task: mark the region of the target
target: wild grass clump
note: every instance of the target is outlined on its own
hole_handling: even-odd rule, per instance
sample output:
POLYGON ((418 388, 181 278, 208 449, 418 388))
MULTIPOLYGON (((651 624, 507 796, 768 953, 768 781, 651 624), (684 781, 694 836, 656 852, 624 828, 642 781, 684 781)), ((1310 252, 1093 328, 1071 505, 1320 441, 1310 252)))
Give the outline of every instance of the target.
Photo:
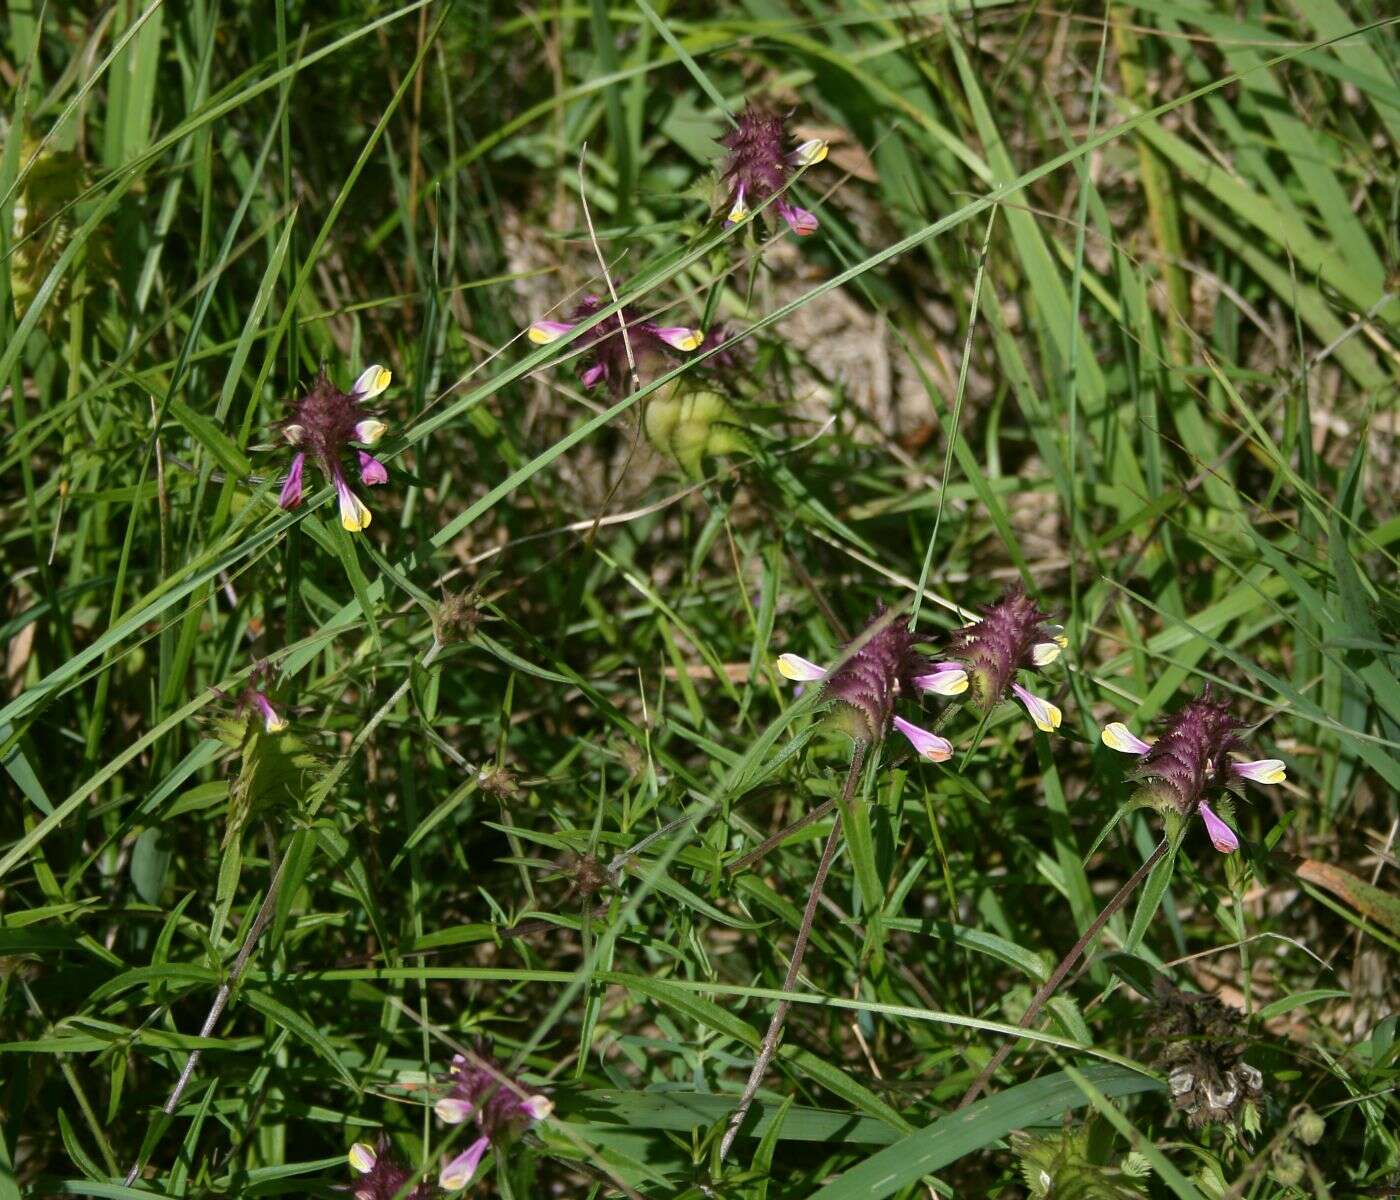
POLYGON ((0 1196, 604 1197, 859 1200, 922 1196, 1259 1198, 1381 1195, 1400 1181, 1396 857, 1400 730, 1395 437, 1400 354, 1395 18, 1357 3, 1146 4, 1091 13, 1020 6, 634 5, 13 4, 0 47, 0 391, 4 678, 0 726, 0 1196))

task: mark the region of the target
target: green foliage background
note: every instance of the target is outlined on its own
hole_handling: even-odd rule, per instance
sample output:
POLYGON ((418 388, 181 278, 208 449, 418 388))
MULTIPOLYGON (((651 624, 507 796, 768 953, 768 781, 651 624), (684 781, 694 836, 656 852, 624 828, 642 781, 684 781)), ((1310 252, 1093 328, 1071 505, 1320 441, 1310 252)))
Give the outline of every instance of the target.
POLYGON ((379 4, 15 0, 4 24, 5 139, 0 162, 0 644, 0 1195, 333 1195, 349 1144, 388 1129, 404 1162, 429 1173, 461 1144, 431 1116, 432 1084, 456 1047, 480 1044, 556 1103, 555 1116, 487 1164, 478 1194, 700 1197, 1375 1195, 1398 1178, 1395 851, 1400 728, 1396 611, 1400 57, 1393 14, 1366 0, 1148 0, 1091 8, 986 0, 379 4), (840 789, 849 744, 817 731, 812 691, 796 699, 772 666, 783 649, 828 662, 880 602, 910 610, 932 643, 1018 580, 1066 625, 1070 649, 1045 678, 1066 719, 1047 739, 1012 705, 947 724, 959 753, 938 767, 887 741, 845 828, 783 1043, 750 1125, 722 1167, 716 1144, 767 1024, 830 817, 736 871, 745 852, 840 789), (1233 808, 1244 850, 1220 857, 1192 826, 1171 866, 1118 916, 976 1109, 949 1115, 1042 979, 1162 833, 1151 813, 1121 819, 1124 762, 1097 741, 1110 719, 1143 731, 1209 682, 1252 724, 1253 753, 1286 759, 1289 781, 1233 808), (321 479, 298 511, 275 505, 288 454, 274 426, 323 363, 344 387, 371 361, 390 366, 386 485, 365 535, 340 530, 321 479), (691 356, 635 394, 584 391, 565 346, 531 347, 528 322, 605 286, 600 254, 624 302, 739 339, 737 365, 691 356), (1242 1126, 1190 1129, 1174 1111, 1146 1031, 1154 976, 1223 1000, 1266 1087, 1242 1126), (827 137, 832 153, 794 186, 822 227, 801 242, 765 219, 724 231, 717 139, 747 100, 791 113, 793 137, 827 137), (262 658, 293 729, 278 746, 228 729, 232 702, 262 658), (194 1037, 279 864, 285 875, 252 965, 210 1038, 194 1037), (173 1119, 158 1114, 192 1048, 204 1055, 173 1119))

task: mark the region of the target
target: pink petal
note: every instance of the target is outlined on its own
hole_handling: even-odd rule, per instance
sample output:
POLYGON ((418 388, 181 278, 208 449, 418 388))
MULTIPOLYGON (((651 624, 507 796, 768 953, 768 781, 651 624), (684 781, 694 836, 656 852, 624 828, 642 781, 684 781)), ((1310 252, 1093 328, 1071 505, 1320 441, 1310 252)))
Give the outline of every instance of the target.
POLYGON ((532 323, 527 332, 530 341, 537 345, 548 345, 575 328, 572 323, 556 321, 541 320, 532 323))
POLYGON ((585 369, 581 374, 580 379, 584 387, 590 389, 607 376, 607 367, 605 363, 599 363, 585 369))
POLYGON ((1272 785, 1284 782, 1286 778, 1286 764, 1280 759, 1263 759, 1251 761, 1231 763, 1231 770, 1240 776, 1262 785, 1272 785))
POLYGON ((785 653, 776 660, 779 673, 789 680, 805 682, 811 682, 823 679, 826 673, 824 668, 813 662, 795 654, 785 653))
POLYGON ((388 483, 388 472, 383 463, 372 455, 362 451, 358 451, 360 475, 361 481, 368 486, 373 486, 388 483))
POLYGON ((776 203, 779 214, 797 236, 807 236, 815 232, 819 226, 818 220, 813 213, 780 199, 776 203))
POLYGON ((951 758, 953 751, 952 744, 945 738, 926 730, 896 715, 893 719, 893 726, 909 740, 919 754, 933 762, 944 762, 951 758))
POLYGON ((439 1177, 439 1184, 445 1191, 455 1191, 465 1187, 474 1176, 481 1160, 490 1144, 488 1138, 481 1137, 471 1144, 467 1149, 444 1166, 439 1177))
POLYGON ((922 690, 945 696, 954 696, 966 691, 969 685, 967 673, 962 664, 951 662, 942 662, 935 664, 932 671, 914 678, 915 685, 922 690))
POLYGON ((692 351, 699 347, 704 341, 704 335, 702 331, 685 327, 670 327, 650 326, 649 332, 675 349, 687 352, 692 351))
POLYGON ((294 457, 279 496, 279 505, 284 509, 291 509, 296 507, 301 503, 303 490, 303 483, 302 479, 306 453, 298 453, 294 457))
POLYGON ((1062 712, 1055 704, 1031 693, 1019 684, 1012 683, 1012 691, 1025 707, 1033 722, 1042 732, 1051 733, 1058 729, 1062 721, 1062 712))
POLYGON ((1239 842, 1235 833, 1214 812, 1206 802, 1202 801, 1199 806, 1199 812, 1206 826, 1208 834, 1216 850, 1222 853, 1228 853, 1238 850, 1239 842))

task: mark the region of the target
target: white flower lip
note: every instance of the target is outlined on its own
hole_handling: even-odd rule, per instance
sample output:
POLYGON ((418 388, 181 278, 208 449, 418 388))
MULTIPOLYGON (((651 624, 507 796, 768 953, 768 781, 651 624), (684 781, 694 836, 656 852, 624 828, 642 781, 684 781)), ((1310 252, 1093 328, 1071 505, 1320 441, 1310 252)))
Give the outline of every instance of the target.
POLYGON ((373 1170, 377 1160, 377 1154, 373 1147, 366 1143, 360 1142, 352 1145, 348 1153, 348 1160, 351 1167, 360 1174, 368 1174, 373 1170))
POLYGON ((1146 754, 1151 748, 1150 744, 1134 735, 1123 722, 1114 722, 1104 727, 1101 733, 1101 742, 1110 748, 1121 753, 1140 755, 1146 754))
POLYGON ((1231 764, 1231 770, 1236 774, 1262 785, 1274 785, 1286 781, 1286 764, 1280 759, 1262 759, 1246 762, 1236 762, 1231 764))
POLYGON ((966 670, 957 664, 949 663, 936 664, 934 671, 916 677, 914 683, 922 690, 945 696, 956 696, 966 691, 970 685, 966 670))
POLYGON ((1025 707, 1033 722, 1042 732, 1051 733, 1058 729, 1062 721, 1062 712, 1056 705, 1049 701, 1034 695, 1018 684, 1013 684, 1012 689, 1025 707))
POLYGON ((780 673, 787 679, 802 682, 812 682, 824 679, 826 672, 819 665, 796 654, 784 653, 778 657, 776 665, 780 673))
POLYGON ((572 323, 544 320, 533 322, 528 328, 527 335, 530 341, 537 345, 547 345, 555 341, 573 328, 572 323))
POLYGON ((533 1119, 538 1121, 546 1119, 552 1112, 554 1107, 553 1103, 547 1096, 537 1094, 529 1097, 522 1102, 522 1107, 533 1119))
POLYGON ((380 440, 387 429, 386 423, 376 418, 368 418, 357 423, 355 427, 355 437, 358 442, 373 446, 380 440))
POLYGON ((656 336, 676 349, 686 352, 695 350, 703 343, 705 335, 702 331, 686 327, 657 327, 653 331, 656 336))
POLYGON ((389 385, 392 379, 392 373, 380 364, 374 364, 364 370, 352 388, 352 394, 359 400, 371 399, 382 393, 389 385))
POLYGON ((444 1097, 435 1103, 434 1110, 437 1117, 445 1123, 451 1125, 462 1124, 470 1118, 474 1109, 470 1102, 456 1097, 444 1097))

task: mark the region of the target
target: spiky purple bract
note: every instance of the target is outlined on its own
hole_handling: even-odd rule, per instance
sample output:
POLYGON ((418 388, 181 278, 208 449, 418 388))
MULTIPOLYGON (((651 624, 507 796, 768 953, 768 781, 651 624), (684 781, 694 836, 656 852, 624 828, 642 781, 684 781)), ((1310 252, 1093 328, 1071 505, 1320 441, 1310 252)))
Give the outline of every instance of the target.
POLYGON ((735 224, 746 219, 753 210, 777 195, 773 208, 798 236, 811 235, 818 227, 817 217, 794 204, 783 194, 795 170, 821 161, 826 156, 826 143, 816 138, 790 151, 785 148, 788 140, 784 117, 750 104, 737 119, 735 128, 719 141, 730 151, 721 177, 730 186, 726 223, 735 224))
POLYGON ((434 1182, 423 1178, 410 1189, 405 1189, 413 1174, 393 1157, 390 1141, 387 1134, 381 1133, 375 1146, 371 1147, 368 1143, 358 1143, 350 1149, 349 1160, 352 1168, 359 1177, 350 1188, 356 1200, 434 1200, 442 1194, 434 1182))
POLYGON ((1007 697, 1017 671, 1021 669, 1035 669, 1034 651, 1036 646, 1056 641, 1056 631, 1047 625, 1048 616, 1019 588, 1013 588, 992 605, 982 609, 980 619, 954 632, 950 640, 947 656, 964 664, 967 670, 972 704, 986 713, 1007 697))
POLYGON ((842 662, 829 673, 823 688, 823 698, 839 702, 841 715, 849 718, 849 730, 859 741, 876 742, 882 738, 891 724, 897 695, 917 696, 919 689, 914 679, 931 671, 932 665, 926 656, 913 648, 918 640, 901 619, 889 616, 881 605, 864 631, 849 643, 842 662))
POLYGON ((1245 724, 1231 714, 1226 703, 1215 700, 1208 688, 1201 696, 1188 702, 1166 721, 1163 731, 1129 773, 1129 777, 1140 781, 1139 798, 1158 807, 1169 805, 1185 816, 1192 815, 1210 791, 1217 787, 1237 790, 1239 786, 1230 767, 1229 753, 1239 745, 1238 732, 1245 724))

